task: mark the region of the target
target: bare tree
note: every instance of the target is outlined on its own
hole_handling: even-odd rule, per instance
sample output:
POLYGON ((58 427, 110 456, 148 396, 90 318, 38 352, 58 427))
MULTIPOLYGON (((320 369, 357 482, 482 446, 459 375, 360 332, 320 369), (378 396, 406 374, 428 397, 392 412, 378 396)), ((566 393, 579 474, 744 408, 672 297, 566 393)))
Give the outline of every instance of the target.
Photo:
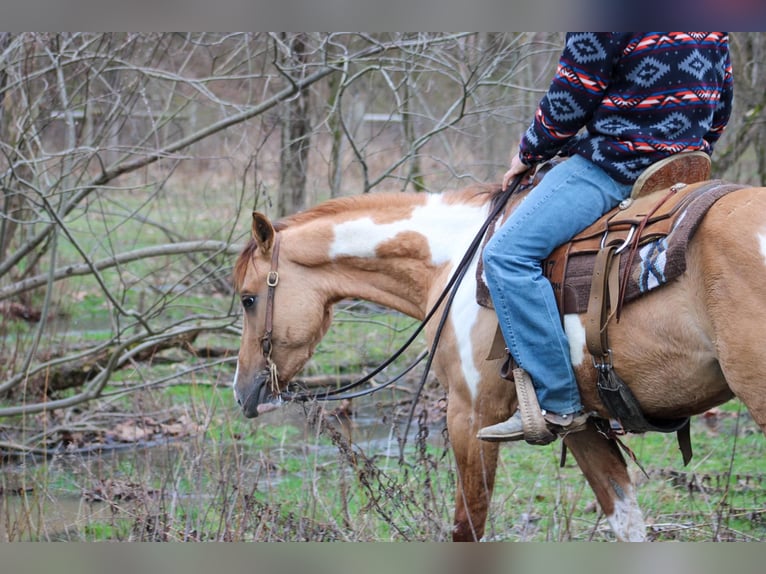
MULTIPOLYGON (((278 205, 278 215, 285 215, 305 208, 306 185, 311 134, 310 98, 308 88, 300 89, 292 98, 282 104, 283 111, 280 115, 281 133, 279 198, 278 205)), ((294 82, 307 72, 308 52, 308 35, 304 33, 293 34, 282 33, 278 35, 277 50, 277 67, 289 82, 294 82)))
MULTIPOLYGON (((251 196, 246 172, 273 132, 268 113, 334 72, 334 65, 319 64, 288 80, 274 67, 273 37, 243 34, 108 34, 66 33, 3 36, 3 143, 3 194, 2 233, 4 252, 0 264, 0 297, 7 312, 10 302, 27 296, 39 320, 25 336, 10 336, 10 325, 4 321, 1 352, 9 359, 3 361, 0 417, 68 407, 101 396, 113 372, 161 350, 171 340, 187 348, 199 334, 213 331, 236 334, 238 317, 228 282, 230 264, 248 227, 238 225, 245 199, 251 196), (60 352, 42 345, 58 328, 61 313, 81 312, 67 300, 83 290, 107 310, 108 339, 60 352), (224 169, 233 171, 222 181, 228 195, 223 213, 215 213, 221 202, 209 201, 196 194, 215 195, 217 190, 196 188, 199 175, 224 169), (169 226, 166 209, 177 209, 186 226, 169 226), (257 119, 262 123, 252 136, 243 123, 257 119), (68 387, 77 387, 77 393, 59 393, 68 387)), ((362 46, 361 57, 395 48, 395 43, 362 46)))

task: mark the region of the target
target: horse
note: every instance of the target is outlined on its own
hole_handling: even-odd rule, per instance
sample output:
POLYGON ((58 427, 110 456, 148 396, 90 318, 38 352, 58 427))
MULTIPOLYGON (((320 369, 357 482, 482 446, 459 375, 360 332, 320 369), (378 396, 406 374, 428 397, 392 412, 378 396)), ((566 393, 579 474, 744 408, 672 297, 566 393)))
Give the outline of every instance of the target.
MULTIPOLYGON (((241 343, 233 385, 235 398, 247 418, 278 408, 282 391, 306 363, 331 324, 334 303, 351 298, 368 300, 421 320, 432 308, 488 213, 500 186, 475 183, 464 188, 436 193, 378 192, 333 199, 274 222, 259 211, 252 214, 252 237, 236 259, 232 278, 243 308, 241 343)), ((766 325, 766 188, 745 187, 719 198, 707 212, 687 245, 686 268, 678 278, 624 305, 620 321, 608 323, 613 361, 648 417, 675 419, 698 415, 737 396, 766 433, 766 355, 762 348, 766 325)), ((476 255, 458 288, 431 365, 447 396, 447 429, 458 472, 452 535, 453 541, 480 541, 483 537, 501 444, 476 439, 478 429, 506 419, 518 405, 514 385, 499 375, 502 359, 487 359, 498 326, 494 311, 477 303, 476 255)), ((645 523, 620 445, 590 420, 586 429, 562 438, 586 479, 617 540, 645 541, 645 523)), ((585 407, 608 420, 609 416, 595 388, 596 369, 586 347, 584 314, 571 313, 564 317, 572 361, 585 407)), ((437 328, 430 323, 424 329, 430 346, 437 328)))

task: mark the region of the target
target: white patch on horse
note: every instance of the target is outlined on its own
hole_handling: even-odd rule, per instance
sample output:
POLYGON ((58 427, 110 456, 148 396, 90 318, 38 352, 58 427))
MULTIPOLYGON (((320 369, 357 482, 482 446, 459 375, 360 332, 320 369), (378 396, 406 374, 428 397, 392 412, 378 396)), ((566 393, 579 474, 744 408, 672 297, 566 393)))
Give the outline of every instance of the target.
POLYGON ((615 497, 614 502, 614 511, 607 519, 614 533, 620 541, 631 542, 641 542, 646 541, 646 528, 642 513, 636 499, 634 491, 631 486, 627 490, 622 492, 622 496, 615 497))
POLYGON ((566 314, 564 317, 564 327, 569 343, 571 361, 574 368, 582 364, 585 357, 586 337, 586 333, 579 314, 566 314))
POLYGON ((418 233, 424 236, 428 242, 432 263, 436 265, 459 261, 486 215, 486 208, 446 203, 439 194, 429 194, 425 205, 416 207, 409 218, 387 223, 375 224, 370 216, 339 223, 334 229, 334 239, 329 252, 331 259, 342 256, 365 257, 375 257, 377 247, 383 243, 392 240, 400 233, 409 231, 418 233))
MULTIPOLYGON (((443 203, 441 196, 430 196, 426 205, 415 210, 412 219, 428 240, 433 264, 450 263, 453 273, 465 254, 476 233, 488 215, 488 208, 443 203)), ((453 301, 450 317, 455 335, 459 355, 462 374, 473 400, 477 397, 481 376, 475 361, 473 343, 471 335, 477 320, 480 308, 476 300, 476 273, 479 255, 474 257, 466 271, 453 301)))
POLYGON ((477 319, 480 308, 476 301, 476 282, 475 277, 478 258, 474 258, 454 298, 450 317, 455 335, 464 379, 474 401, 477 396, 481 376, 474 360, 474 351, 471 335, 477 319))
POLYGON ((759 243, 760 245, 760 250, 763 257, 766 262, 766 235, 764 234, 758 234, 759 243))

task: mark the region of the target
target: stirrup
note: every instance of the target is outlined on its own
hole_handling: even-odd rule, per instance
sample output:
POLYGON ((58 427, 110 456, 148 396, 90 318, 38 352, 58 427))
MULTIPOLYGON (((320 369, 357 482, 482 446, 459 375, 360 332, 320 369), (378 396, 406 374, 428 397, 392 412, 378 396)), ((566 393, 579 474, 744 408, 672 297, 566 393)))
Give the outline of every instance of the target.
POLYGON ((556 435, 550 431, 542 413, 531 379, 527 372, 520 368, 516 368, 512 370, 516 388, 524 433, 524 439, 527 443, 535 445, 543 445, 548 444, 556 439, 556 435))

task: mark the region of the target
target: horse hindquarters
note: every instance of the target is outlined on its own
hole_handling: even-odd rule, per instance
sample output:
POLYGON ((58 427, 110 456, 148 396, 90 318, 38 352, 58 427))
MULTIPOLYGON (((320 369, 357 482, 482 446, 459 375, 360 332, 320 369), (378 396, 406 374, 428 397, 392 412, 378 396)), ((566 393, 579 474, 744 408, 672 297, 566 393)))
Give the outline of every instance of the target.
MULTIPOLYGON (((610 325, 610 341, 615 349, 615 360, 634 388, 640 401, 650 407, 652 415, 662 417, 686 416, 701 412, 730 398, 732 392, 742 400, 765 434, 766 428, 766 357, 762 350, 766 326, 766 189, 745 188, 722 197, 709 210, 692 239, 687 256, 687 272, 678 283, 663 288, 626 308, 621 322, 610 325), (672 397, 666 393, 669 384, 673 385, 672 397), (657 346, 659 336, 665 347, 657 346)), ((617 537, 623 540, 644 540, 644 524, 623 458, 614 441, 607 440, 591 429, 568 437, 566 441, 593 490, 617 537)), ((590 405, 597 404, 593 388, 582 388, 584 397, 590 405)))
POLYGON ((763 351, 763 343, 766 332, 766 188, 745 188, 723 197, 711 207, 695 236, 690 251, 690 267, 695 260, 699 269, 699 281, 702 286, 702 295, 712 330, 711 335, 721 370, 731 391, 742 400, 761 429, 766 434, 766 355, 763 351))

